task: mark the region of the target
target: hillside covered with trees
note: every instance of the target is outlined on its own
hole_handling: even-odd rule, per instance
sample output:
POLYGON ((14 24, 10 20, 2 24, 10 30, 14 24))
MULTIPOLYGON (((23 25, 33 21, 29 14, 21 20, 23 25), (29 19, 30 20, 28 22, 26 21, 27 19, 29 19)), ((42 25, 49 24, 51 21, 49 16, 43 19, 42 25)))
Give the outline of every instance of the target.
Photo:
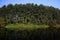
MULTIPOLYGON (((1 18, 0 19, 3 20, 4 18, 4 23, 7 24, 11 24, 22 23, 26 24, 29 23, 41 25, 42 24, 50 25, 51 24, 60 24, 60 9, 52 7, 53 6, 45 6, 41 4, 39 5, 35 4, 31 3, 33 4, 28 3, 26 4, 14 4, 16 5, 8 4, 7 6, 5 5, 0 8, 0 16, 1 18)), ((2 23, 1 21, 0 23, 2 23)))
POLYGON ((7 6, 5 5, 0 8, 0 40, 60 40, 60 28, 56 28, 56 27, 60 27, 60 9, 52 7, 53 6, 46 6, 41 4, 39 5, 35 4, 31 3, 33 4, 28 3, 26 4, 18 4, 12 5, 14 4, 8 4, 7 6), (21 29, 19 30, 15 30, 16 29, 21 29), (47 27, 49 28, 44 28, 47 27), (14 29, 14 30, 10 30, 13 29, 14 29), (32 29, 34 30, 29 30, 32 29), (8 29, 9 28, 11 29, 8 29), (45 29, 42 29, 43 28, 45 29), (21 30, 22 29, 24 30, 21 30))

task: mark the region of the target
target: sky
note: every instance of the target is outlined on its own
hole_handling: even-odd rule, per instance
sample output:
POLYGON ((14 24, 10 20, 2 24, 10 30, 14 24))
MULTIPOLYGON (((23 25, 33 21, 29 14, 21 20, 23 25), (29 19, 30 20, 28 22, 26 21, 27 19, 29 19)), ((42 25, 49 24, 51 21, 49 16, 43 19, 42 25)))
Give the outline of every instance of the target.
POLYGON ((0 0, 0 7, 4 6, 2 5, 14 4, 23 4, 30 3, 39 4, 37 5, 42 4, 48 6, 52 6, 56 8, 59 8, 60 10, 60 0, 0 0))

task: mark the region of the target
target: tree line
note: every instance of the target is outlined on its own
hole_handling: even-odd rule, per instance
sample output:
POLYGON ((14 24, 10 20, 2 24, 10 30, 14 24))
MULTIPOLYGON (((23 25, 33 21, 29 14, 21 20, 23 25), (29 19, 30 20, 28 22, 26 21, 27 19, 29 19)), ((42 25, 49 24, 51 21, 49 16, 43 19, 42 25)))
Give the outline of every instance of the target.
POLYGON ((23 23, 28 24, 26 23, 39 24, 37 25, 44 24, 48 24, 46 25, 53 24, 60 24, 60 9, 52 7, 53 6, 46 6, 42 4, 39 5, 35 4, 31 3, 33 4, 28 3, 26 4, 18 4, 12 5, 14 4, 8 4, 7 6, 5 5, 0 8, 0 15, 1 19, 0 17, 1 21, 3 18, 6 24, 10 24, 23 23))
MULTIPOLYGON (((46 6, 41 4, 39 5, 35 4, 31 3, 33 4, 27 3, 29 4, 18 4, 12 5, 14 4, 8 4, 7 6, 5 5, 0 8, 0 27, 4 26, 8 24, 12 24, 21 23, 25 23, 25 24, 29 23, 41 25, 42 24, 51 25, 56 24, 60 24, 60 9, 52 7, 53 6, 46 6)), ((0 28, 0 39, 3 40, 14 40, 12 39, 17 40, 60 40, 59 36, 60 38, 60 28, 50 27, 45 29, 41 29, 37 28, 39 29, 29 30, 11 30, 4 28, 0 28)))

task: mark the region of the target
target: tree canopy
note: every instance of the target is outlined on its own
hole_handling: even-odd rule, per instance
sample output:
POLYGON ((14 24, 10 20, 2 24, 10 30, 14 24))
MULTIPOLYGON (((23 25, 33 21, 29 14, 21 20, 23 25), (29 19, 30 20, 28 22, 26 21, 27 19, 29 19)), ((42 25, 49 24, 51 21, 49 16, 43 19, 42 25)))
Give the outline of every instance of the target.
POLYGON ((5 20, 7 24, 12 23, 27 23, 40 24, 60 24, 60 9, 52 7, 53 6, 46 6, 42 4, 39 5, 35 4, 31 3, 33 4, 27 3, 29 4, 14 4, 16 5, 8 4, 7 6, 5 5, 0 8, 0 17, 3 17, 5 20))

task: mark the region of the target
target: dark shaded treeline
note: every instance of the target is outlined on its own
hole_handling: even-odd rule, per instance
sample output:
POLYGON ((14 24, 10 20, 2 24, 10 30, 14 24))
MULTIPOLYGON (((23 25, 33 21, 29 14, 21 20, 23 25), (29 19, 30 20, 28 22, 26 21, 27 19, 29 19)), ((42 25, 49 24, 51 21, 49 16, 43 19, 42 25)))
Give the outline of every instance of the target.
POLYGON ((3 29, 2 31, 0 28, 0 40, 60 40, 60 28, 55 28, 51 27, 46 29, 41 29, 29 30, 17 30, 19 31, 15 30, 3 29))
POLYGON ((14 4, 16 5, 9 4, 6 6, 5 4, 4 6, 0 8, 0 17, 4 18, 6 23, 8 24, 11 23, 27 23, 40 24, 48 24, 46 25, 51 24, 60 24, 60 10, 57 8, 55 8, 51 6, 45 6, 41 4, 42 5, 32 4, 34 3, 30 4, 29 3, 27 4, 14 4))

